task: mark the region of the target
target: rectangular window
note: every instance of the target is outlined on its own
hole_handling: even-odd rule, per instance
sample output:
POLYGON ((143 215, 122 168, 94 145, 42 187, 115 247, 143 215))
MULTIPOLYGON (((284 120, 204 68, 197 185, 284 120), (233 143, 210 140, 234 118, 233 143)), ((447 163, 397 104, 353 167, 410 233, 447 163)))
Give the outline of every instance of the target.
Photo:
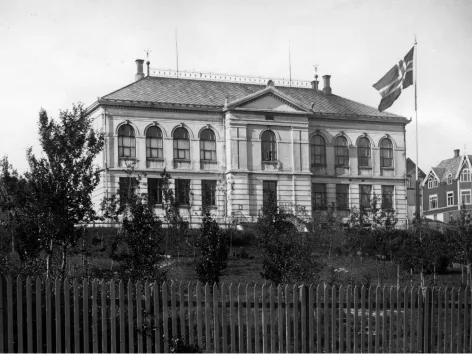
POLYGON ((461 172, 460 177, 460 182, 470 182, 471 180, 471 175, 468 169, 465 169, 461 172))
POLYGON ((450 191, 452 192, 447 192, 447 206, 450 206, 454 205, 454 192, 450 191))
POLYGON ((433 195, 429 196, 429 203, 430 209, 434 209, 438 208, 438 199, 437 195, 433 195))
POLYGON ((312 208, 313 210, 320 209, 325 209, 326 207, 326 184, 313 183, 312 186, 312 208))
POLYGON ((372 190, 372 186, 370 185, 359 185, 359 206, 365 208, 370 208, 372 190))
POLYGON ((348 209, 349 207, 349 185, 345 184, 337 184, 336 187, 336 207, 339 209, 348 209))
POLYGON ((120 177, 119 180, 119 187, 120 205, 123 206, 129 203, 130 199, 135 195, 138 184, 137 179, 133 177, 120 177))
POLYGON ((190 180, 186 179, 176 179, 175 182, 175 191, 176 201, 177 205, 189 205, 190 203, 190 180))
POLYGON ((461 203, 467 204, 471 204, 471 190, 462 190, 460 191, 461 195, 461 203))
POLYGON ((216 141, 206 140, 201 140, 200 143, 200 159, 206 161, 216 161, 216 141))
POLYGON ((393 208, 394 186, 382 186, 382 208, 385 209, 393 209, 393 208))
POLYGON ((205 206, 215 206, 216 204, 216 181, 208 180, 202 180, 202 205, 205 206))
POLYGON ((270 194, 271 195, 277 200, 277 181, 263 181, 263 205, 265 206, 268 200, 270 194))
POLYGON ((189 140, 183 139, 177 139, 179 140, 174 140, 174 158, 180 160, 189 160, 190 158, 190 144, 189 140))
POLYGON ((349 167, 349 151, 347 146, 335 146, 335 161, 336 167, 349 167))
POLYGON ((154 178, 149 178, 147 179, 148 187, 148 203, 152 205, 158 204, 162 204, 162 179, 154 178))

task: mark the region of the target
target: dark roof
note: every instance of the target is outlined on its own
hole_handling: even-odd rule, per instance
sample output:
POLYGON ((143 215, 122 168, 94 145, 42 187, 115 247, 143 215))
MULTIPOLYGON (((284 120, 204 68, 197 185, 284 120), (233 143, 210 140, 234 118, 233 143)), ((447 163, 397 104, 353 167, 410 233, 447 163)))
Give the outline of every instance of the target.
MULTIPOLYGON (((100 98, 103 100, 124 102, 129 101, 148 103, 203 107, 223 108, 226 99, 230 102, 237 100, 264 89, 265 85, 246 84, 234 82, 225 82, 157 77, 148 76, 109 94, 100 98)), ((321 91, 317 91, 311 88, 285 87, 277 86, 276 89, 308 109, 318 113, 325 114, 344 115, 348 116, 352 115, 369 116, 387 120, 407 122, 406 118, 387 112, 380 112, 375 108, 335 95, 326 95, 321 91)))
POLYGON ((463 156, 460 156, 452 158, 443 160, 438 164, 437 168, 441 168, 443 171, 444 175, 438 175, 441 181, 442 181, 446 179, 448 174, 451 173, 454 178, 457 172, 460 167, 460 163, 462 160, 463 156))
MULTIPOLYGON (((407 175, 415 175, 416 173, 416 164, 409 158, 407 158, 407 175)), ((425 173, 420 169, 422 168, 418 168, 418 173, 420 178, 424 178, 426 177, 425 173)))
MULTIPOLYGON (((440 180, 441 181, 445 181, 450 172, 452 175, 454 179, 456 175, 461 166, 460 164, 463 158, 463 154, 462 156, 455 157, 443 160, 435 167, 432 167, 432 169, 436 174, 440 180)), ((467 155, 469 161, 472 161, 472 155, 467 155)))

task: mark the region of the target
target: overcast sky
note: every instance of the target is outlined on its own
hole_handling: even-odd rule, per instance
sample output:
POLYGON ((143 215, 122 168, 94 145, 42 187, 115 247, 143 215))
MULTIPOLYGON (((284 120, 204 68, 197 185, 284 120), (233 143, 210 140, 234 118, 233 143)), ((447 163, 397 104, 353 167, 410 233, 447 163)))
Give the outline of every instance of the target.
MULTIPOLYGON (((453 155, 453 148, 472 154, 472 119, 466 107, 472 97, 472 1, 381 1, 377 0, 321 1, 278 1, 223 1, 115 1, 26 1, 0 0, 0 109, 3 125, 0 135, 0 155, 7 155, 15 167, 22 172, 27 168, 25 153, 27 146, 37 146, 37 121, 40 108, 45 108, 50 116, 57 117, 60 109, 70 108, 74 102, 80 101, 88 106, 102 96, 132 82, 135 74, 135 58, 145 58, 145 49, 151 49, 151 67, 175 69, 175 28, 178 32, 179 69, 262 76, 271 78, 288 77, 288 56, 289 40, 291 48, 292 79, 313 80, 313 64, 318 64, 320 76, 330 73, 333 93, 375 107, 380 103, 380 94, 371 86, 413 47, 415 34, 418 41, 418 94, 419 154, 420 167, 424 170, 453 155)), ((406 89, 388 111, 413 119, 407 127, 407 156, 415 160, 415 129, 414 88, 406 89)))

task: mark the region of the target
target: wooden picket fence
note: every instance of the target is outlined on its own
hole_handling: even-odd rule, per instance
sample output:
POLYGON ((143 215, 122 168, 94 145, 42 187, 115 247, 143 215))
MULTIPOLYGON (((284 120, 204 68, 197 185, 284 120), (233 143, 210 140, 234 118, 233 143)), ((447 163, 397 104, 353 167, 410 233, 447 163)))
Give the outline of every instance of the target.
POLYGON ((471 288, 419 288, 328 286, 322 284, 286 286, 275 286, 264 284, 235 284, 210 287, 197 283, 125 283, 121 281, 79 280, 25 279, 0 276, 0 351, 15 352, 169 352, 169 338, 179 338, 198 345, 205 352, 472 352, 471 299, 471 288))

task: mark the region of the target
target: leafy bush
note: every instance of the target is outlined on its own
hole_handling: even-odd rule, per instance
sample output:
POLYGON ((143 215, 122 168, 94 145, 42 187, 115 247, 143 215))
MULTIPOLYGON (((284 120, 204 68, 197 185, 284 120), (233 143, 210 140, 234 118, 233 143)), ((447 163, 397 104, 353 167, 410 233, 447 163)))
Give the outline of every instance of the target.
POLYGON ((406 271, 412 270, 416 273, 434 273, 445 273, 450 257, 450 252, 448 245, 447 238, 445 234, 424 224, 418 224, 406 232, 402 244, 397 253, 396 258, 400 266, 406 271))
POLYGON ((262 277, 277 284, 286 283, 294 281, 314 281, 318 276, 322 266, 312 254, 314 247, 314 238, 312 234, 298 232, 292 223, 288 219, 288 214, 283 210, 278 208, 274 194, 270 194, 267 201, 257 222, 259 243, 261 250, 262 277))
POLYGON ((223 270, 227 267, 228 256, 229 254, 227 238, 226 233, 221 230, 220 229, 217 222, 213 219, 208 209, 204 214, 201 226, 200 234, 196 244, 196 250, 195 269, 201 282, 211 284, 218 283, 223 270))

